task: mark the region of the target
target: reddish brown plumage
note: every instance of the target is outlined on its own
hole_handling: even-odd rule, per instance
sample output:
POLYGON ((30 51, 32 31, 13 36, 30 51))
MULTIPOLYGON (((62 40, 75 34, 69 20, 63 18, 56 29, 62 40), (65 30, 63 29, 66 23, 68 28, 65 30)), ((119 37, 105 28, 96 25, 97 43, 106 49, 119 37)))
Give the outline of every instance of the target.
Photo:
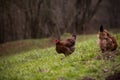
POLYGON ((115 38, 115 37, 112 36, 108 31, 103 28, 103 25, 102 27, 101 25, 100 30, 98 34, 98 44, 102 52, 108 51, 112 51, 116 50, 117 46, 117 42, 115 38))
POLYGON ((75 49, 76 35, 72 35, 71 37, 66 39, 67 40, 58 41, 60 40, 55 40, 56 48, 56 52, 60 54, 62 53, 66 56, 67 56, 73 53, 75 49))

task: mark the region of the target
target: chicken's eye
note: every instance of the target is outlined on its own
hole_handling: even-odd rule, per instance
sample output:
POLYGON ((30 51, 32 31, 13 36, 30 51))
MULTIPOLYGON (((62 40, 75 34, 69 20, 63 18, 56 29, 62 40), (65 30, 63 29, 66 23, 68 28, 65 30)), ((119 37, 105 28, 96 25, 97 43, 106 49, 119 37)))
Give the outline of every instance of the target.
POLYGON ((58 42, 58 40, 55 41, 58 42))

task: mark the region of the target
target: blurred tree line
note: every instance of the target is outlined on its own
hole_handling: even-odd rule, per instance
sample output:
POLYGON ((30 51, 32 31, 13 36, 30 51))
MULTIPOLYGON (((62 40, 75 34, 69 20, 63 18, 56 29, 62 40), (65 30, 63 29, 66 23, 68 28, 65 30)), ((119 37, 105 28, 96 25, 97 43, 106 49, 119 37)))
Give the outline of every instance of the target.
POLYGON ((97 26, 93 24, 103 24, 104 24, 104 20, 104 19, 99 20, 100 12, 99 14, 100 10, 103 14, 105 14, 109 17, 103 17, 106 18, 108 23, 111 27, 119 27, 119 23, 120 15, 119 17, 120 9, 120 0, 0 0, 0 43, 4 43, 4 42, 17 40, 34 38, 53 37, 60 39, 60 36, 65 32, 73 33, 82 34, 88 31, 90 30, 88 29, 93 29, 96 27, 100 27, 97 25, 97 26), (106 12, 104 13, 104 8, 106 12), (102 21, 103 21, 103 22, 99 22, 102 21))

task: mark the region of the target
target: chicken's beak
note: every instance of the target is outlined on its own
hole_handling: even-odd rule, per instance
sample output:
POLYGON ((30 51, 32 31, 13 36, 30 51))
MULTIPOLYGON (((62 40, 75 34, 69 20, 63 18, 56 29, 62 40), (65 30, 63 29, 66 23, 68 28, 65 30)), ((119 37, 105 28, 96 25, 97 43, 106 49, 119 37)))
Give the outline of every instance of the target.
POLYGON ((55 43, 53 44, 56 44, 56 40, 52 41, 55 43))

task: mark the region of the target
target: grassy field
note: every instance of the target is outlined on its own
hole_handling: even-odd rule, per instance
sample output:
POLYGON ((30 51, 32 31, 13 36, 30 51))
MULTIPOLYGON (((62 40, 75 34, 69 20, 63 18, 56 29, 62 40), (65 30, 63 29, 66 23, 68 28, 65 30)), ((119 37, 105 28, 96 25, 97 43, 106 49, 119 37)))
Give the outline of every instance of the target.
MULTIPOLYGON (((2 48, 0 53, 2 56, 0 58, 0 80, 89 80, 86 78, 91 78, 97 80, 105 80, 106 77, 112 74, 117 71, 120 71, 120 66, 118 66, 120 63, 120 55, 115 55, 108 59, 103 56, 102 55, 96 43, 97 38, 96 35, 89 35, 85 36, 83 35, 77 37, 76 49, 74 53, 67 57, 62 60, 60 59, 64 57, 64 55, 62 54, 57 54, 53 45, 52 42, 45 39, 41 40, 27 40, 14 42, 10 43, 2 44, 2 47, 6 50, 3 50, 2 48), (3 54, 11 54, 9 55, 2 55, 3 54), (20 43, 20 45, 17 44, 20 43), (47 46, 47 48, 44 47, 47 46)), ((118 33, 117 38, 118 44, 120 45, 120 33, 119 35, 118 33)), ((116 53, 120 54, 120 47, 119 45, 118 49, 112 54, 116 53)), ((66 33, 66 35, 61 38, 63 38, 68 35, 66 33)))

